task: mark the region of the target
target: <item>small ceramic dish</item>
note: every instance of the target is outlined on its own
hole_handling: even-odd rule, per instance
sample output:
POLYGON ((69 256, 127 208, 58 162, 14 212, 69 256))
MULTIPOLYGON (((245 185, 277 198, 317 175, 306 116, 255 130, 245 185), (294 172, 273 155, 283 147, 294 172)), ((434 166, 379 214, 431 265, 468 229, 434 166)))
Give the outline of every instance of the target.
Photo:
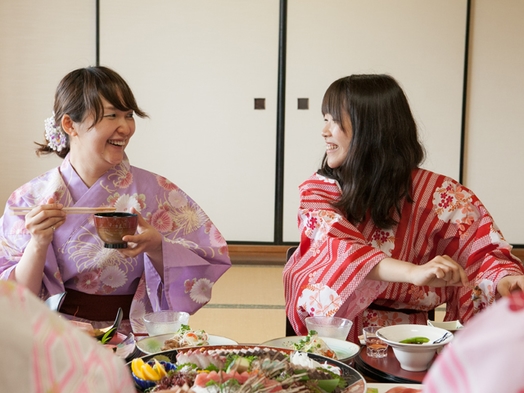
POLYGON ((439 322, 435 321, 427 320, 427 325, 429 326, 438 327, 447 330, 451 332, 454 332, 463 328, 464 326, 458 320, 454 321, 439 322))
MULTIPOLYGON (((144 391, 153 387, 156 385, 156 382, 151 380, 146 380, 138 377, 133 373, 131 373, 136 386, 142 391, 144 391)), ((160 361, 159 363, 163 365, 166 372, 168 372, 176 369, 176 365, 170 362, 160 361)), ((149 365, 153 366, 154 362, 148 362, 149 365)))

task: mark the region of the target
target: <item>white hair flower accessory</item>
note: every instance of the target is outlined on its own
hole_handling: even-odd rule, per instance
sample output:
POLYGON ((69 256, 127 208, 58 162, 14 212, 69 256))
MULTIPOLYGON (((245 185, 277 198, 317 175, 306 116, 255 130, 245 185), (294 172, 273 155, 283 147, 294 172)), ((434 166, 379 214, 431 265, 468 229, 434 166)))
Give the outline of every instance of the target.
POLYGON ((45 120, 45 137, 48 142, 48 146, 52 149, 59 152, 63 149, 67 147, 67 136, 65 132, 61 128, 61 126, 56 126, 55 115, 53 111, 53 115, 45 120))

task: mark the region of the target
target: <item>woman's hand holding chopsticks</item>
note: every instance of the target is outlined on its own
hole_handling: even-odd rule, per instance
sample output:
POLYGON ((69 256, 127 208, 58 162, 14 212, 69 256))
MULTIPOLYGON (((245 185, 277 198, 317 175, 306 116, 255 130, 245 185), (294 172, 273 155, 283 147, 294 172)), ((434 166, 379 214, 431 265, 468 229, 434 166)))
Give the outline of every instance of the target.
POLYGON ((16 281, 29 288, 33 293, 38 294, 42 284, 42 277, 48 248, 53 239, 55 231, 58 228, 65 222, 66 217, 66 213, 63 209, 63 205, 55 202, 54 198, 49 198, 46 204, 37 206, 25 214, 25 227, 32 236, 21 258, 12 274, 12 278, 16 281))
POLYGON ((47 246, 53 239, 54 231, 65 222, 66 213, 62 204, 55 202, 54 198, 50 198, 46 204, 35 206, 29 212, 25 213, 25 226, 38 243, 47 246))

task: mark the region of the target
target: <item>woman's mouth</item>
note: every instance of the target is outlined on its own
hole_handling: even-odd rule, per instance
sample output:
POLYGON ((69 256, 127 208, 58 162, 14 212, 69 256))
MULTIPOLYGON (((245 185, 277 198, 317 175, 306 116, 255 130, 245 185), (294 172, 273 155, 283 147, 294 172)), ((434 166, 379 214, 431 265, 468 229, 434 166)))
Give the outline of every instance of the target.
POLYGON ((126 142, 125 140, 108 140, 108 143, 115 146, 125 146, 126 142))
POLYGON ((338 146, 334 144, 328 144, 330 143, 326 144, 326 150, 327 152, 335 150, 339 147, 338 146))

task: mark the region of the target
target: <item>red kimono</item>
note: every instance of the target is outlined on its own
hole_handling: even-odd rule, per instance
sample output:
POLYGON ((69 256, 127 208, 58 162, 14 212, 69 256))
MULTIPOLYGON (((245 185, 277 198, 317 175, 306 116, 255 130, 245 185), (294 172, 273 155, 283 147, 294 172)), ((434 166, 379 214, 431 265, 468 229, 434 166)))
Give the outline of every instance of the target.
POLYGON ((458 320, 465 322, 495 300, 497 282, 504 276, 524 274, 521 261, 511 254, 511 246, 504 239, 489 213, 478 198, 468 189, 452 179, 423 169, 418 169, 413 172, 412 196, 415 202, 404 201, 401 206, 401 218, 399 224, 387 230, 376 227, 370 218, 354 226, 335 208, 330 204, 341 196, 341 191, 337 181, 315 174, 300 186, 300 205, 298 219, 301 236, 299 247, 284 268, 284 284, 287 315, 296 333, 307 334, 303 318, 313 315, 335 315, 351 319, 354 323, 347 340, 357 342, 363 326, 408 323, 426 323, 428 311, 446 302, 446 320, 458 320), (464 267, 471 285, 467 287, 434 288, 403 283, 392 283, 365 279, 371 269, 387 256, 416 264, 424 264, 439 255, 447 255, 464 267))

